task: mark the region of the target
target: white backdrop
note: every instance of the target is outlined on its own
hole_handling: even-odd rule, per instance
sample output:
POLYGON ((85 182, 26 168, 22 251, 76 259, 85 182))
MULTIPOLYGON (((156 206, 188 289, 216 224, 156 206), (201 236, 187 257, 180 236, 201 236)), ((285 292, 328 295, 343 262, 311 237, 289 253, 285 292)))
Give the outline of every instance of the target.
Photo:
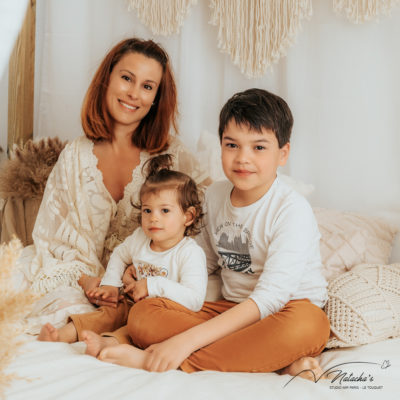
POLYGON ((350 210, 376 212, 380 209, 400 214, 400 70, 400 7, 394 8, 391 17, 386 17, 360 25, 354 25, 344 17, 333 13, 331 0, 313 0, 314 11, 311 20, 303 22, 303 28, 287 55, 261 79, 247 79, 233 66, 228 55, 220 53, 217 47, 217 28, 208 24, 210 13, 207 0, 199 0, 185 21, 180 34, 167 37, 155 37, 137 18, 133 11, 128 12, 125 0, 37 0, 37 56, 35 90, 35 136, 58 136, 63 139, 72 139, 82 133, 80 125, 80 108, 84 94, 95 70, 106 52, 121 39, 133 36, 153 39, 163 45, 170 54, 179 90, 180 110, 180 130, 182 139, 191 150, 195 150, 200 133, 204 130, 217 134, 219 109, 233 93, 252 87, 261 87, 283 96, 291 106, 295 119, 290 163, 284 172, 315 186, 315 190, 310 199, 313 205, 350 210))

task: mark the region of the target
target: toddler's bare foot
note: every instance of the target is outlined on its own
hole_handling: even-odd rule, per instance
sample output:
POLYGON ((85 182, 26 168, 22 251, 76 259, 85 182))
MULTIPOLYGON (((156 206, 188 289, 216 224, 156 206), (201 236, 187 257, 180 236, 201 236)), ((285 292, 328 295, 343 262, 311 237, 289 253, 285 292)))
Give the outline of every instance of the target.
POLYGON ((314 382, 320 378, 323 372, 318 362, 315 358, 309 357, 302 357, 291 364, 282 370, 281 369, 281 374, 288 374, 294 376, 298 376, 303 378, 314 382))
POLYGON ((113 337, 104 337, 99 335, 92 331, 83 330, 82 334, 82 338, 86 345, 87 346, 85 354, 92 355, 90 356, 97 357, 103 348, 117 345, 120 343, 113 337))
POLYGON ((57 329, 52 325, 50 323, 46 323, 41 329, 38 338, 39 341, 45 341, 56 342, 60 341, 58 329, 57 329))
POLYGON ((130 345, 126 344, 119 344, 121 345, 104 348, 100 353, 98 357, 101 361, 103 361, 120 365, 139 369, 143 369, 146 356, 146 352, 142 350, 130 345))

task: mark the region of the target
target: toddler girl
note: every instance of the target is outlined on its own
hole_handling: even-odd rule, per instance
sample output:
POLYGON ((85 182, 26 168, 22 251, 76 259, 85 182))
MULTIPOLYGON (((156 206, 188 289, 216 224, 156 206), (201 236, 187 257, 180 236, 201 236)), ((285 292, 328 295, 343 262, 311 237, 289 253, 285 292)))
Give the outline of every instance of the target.
MULTIPOLYGON (((207 279, 206 259, 203 251, 191 237, 199 233, 203 215, 198 191, 195 182, 186 174, 171 170, 172 160, 170 155, 166 154, 149 159, 147 177, 139 192, 140 204, 135 206, 140 209, 139 220, 141 225, 117 247, 113 251, 100 286, 90 293, 99 301, 106 300, 112 306, 103 306, 90 313, 71 315, 69 323, 58 330, 49 323, 42 327, 38 340, 43 341, 58 341, 70 343, 83 340, 89 342, 91 331, 98 334, 115 330, 126 324, 132 301, 137 302, 147 297, 163 297, 176 302, 195 312, 201 309, 206 295, 207 279), (120 295, 125 283, 124 291, 129 298, 120 295)), ((89 353, 94 352, 88 348, 89 353)))

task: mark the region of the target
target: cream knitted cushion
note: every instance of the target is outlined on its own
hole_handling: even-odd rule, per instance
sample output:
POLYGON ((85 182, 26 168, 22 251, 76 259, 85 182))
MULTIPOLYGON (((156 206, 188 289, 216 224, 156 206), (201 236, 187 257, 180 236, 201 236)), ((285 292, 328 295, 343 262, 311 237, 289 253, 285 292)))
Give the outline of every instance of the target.
POLYGON ((380 218, 345 212, 333 209, 313 208, 316 217, 321 235, 320 247, 323 266, 322 272, 327 280, 330 281, 359 264, 388 264, 395 235, 398 231, 397 227, 380 218))
POLYGON ((328 293, 329 297, 325 309, 331 324, 332 335, 326 347, 347 347, 370 343, 396 336, 400 336, 400 264, 383 265, 369 264, 361 264, 331 281, 328 287, 328 293))

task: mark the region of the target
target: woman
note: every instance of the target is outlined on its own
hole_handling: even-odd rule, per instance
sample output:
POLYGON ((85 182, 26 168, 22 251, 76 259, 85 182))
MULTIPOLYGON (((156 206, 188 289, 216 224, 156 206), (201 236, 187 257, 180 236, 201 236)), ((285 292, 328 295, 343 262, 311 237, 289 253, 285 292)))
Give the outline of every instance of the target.
MULTIPOLYGON (((30 333, 36 333, 44 320, 57 324, 65 323, 69 313, 88 312, 88 302, 83 299, 81 287, 85 293, 98 285, 111 251, 137 227, 131 203, 137 201, 137 193, 144 179, 141 174, 142 164, 153 154, 167 151, 175 156, 175 169, 182 170, 189 174, 200 184, 208 177, 199 168, 193 158, 175 138, 170 136, 171 125, 176 130, 177 99, 176 89, 167 54, 160 46, 149 40, 129 39, 119 43, 107 54, 96 73, 87 92, 82 109, 82 125, 86 136, 76 139, 64 149, 48 180, 33 232, 34 245, 25 249, 20 261, 25 278, 35 292, 46 294, 36 305, 30 316, 30 333)), ((103 306, 108 303, 89 297, 90 302, 103 306)))

